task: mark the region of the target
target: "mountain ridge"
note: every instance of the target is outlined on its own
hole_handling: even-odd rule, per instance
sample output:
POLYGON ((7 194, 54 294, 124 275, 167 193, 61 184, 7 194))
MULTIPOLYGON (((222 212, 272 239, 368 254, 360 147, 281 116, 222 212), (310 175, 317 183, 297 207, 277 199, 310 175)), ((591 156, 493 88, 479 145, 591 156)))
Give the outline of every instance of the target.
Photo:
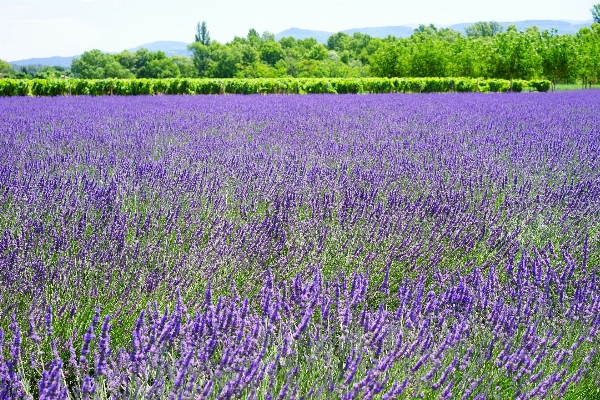
MULTIPOLYGON (((505 29, 510 25, 515 25, 520 31, 532 26, 537 26, 541 31, 545 30, 556 29, 559 34, 574 34, 583 27, 591 25, 592 20, 584 21, 541 20, 525 20, 523 21, 515 21, 499 22, 505 29)), ((375 37, 385 38, 389 35, 400 37, 408 37, 414 33, 415 26, 385 26, 383 27, 376 27, 354 28, 340 31, 351 35, 355 32, 360 32, 375 37)), ((319 43, 326 43, 329 36, 336 32, 319 31, 297 28, 291 28, 274 35, 277 40, 287 36, 291 36, 297 39, 304 39, 308 37, 314 37, 319 43)), ((474 24, 476 22, 468 22, 449 25, 441 25, 437 28, 449 28, 458 31, 463 34, 465 28, 474 24)))

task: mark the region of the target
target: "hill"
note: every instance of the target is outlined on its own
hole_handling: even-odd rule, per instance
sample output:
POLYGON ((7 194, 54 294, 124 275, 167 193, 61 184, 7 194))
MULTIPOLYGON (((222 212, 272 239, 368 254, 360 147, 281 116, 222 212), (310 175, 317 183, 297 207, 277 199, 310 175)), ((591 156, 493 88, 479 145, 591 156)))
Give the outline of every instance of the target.
MULTIPOLYGON (((524 21, 500 22, 505 29, 510 25, 515 25, 518 30, 524 30, 529 27, 533 26, 537 26, 541 31, 546 30, 556 29, 559 34, 575 34, 580 28, 591 25, 592 21, 570 21, 548 20, 528 20, 524 21)), ((408 37, 413 33, 415 28, 410 26, 387 26, 383 27, 369 27, 348 29, 343 31, 351 36, 355 32, 360 32, 375 37, 384 38, 390 35, 398 37, 408 37)), ((316 38, 319 43, 326 43, 329 36, 335 32, 318 31, 296 28, 290 28, 275 35, 277 40, 290 35, 296 39, 304 39, 310 37, 316 38)), ((469 22, 445 26, 439 26, 452 29, 460 32, 464 34, 466 28, 475 22, 469 22)))
MULTIPOLYGON (((414 28, 407 26, 388 26, 384 27, 369 27, 349 29, 342 31, 350 35, 354 34, 356 32, 367 34, 373 37, 386 37, 389 35, 400 37, 408 37, 413 33, 414 28)), ((319 31, 296 28, 290 28, 275 35, 276 39, 279 40, 284 37, 288 37, 290 36, 298 40, 299 39, 314 38, 320 43, 327 43, 327 39, 335 32, 319 31)))
MULTIPOLYGON (((580 29, 585 26, 590 26, 593 20, 585 21, 570 21, 548 20, 525 20, 527 21, 504 22, 499 23, 506 29, 509 25, 515 25, 519 31, 522 31, 529 27, 536 26, 538 27, 540 31, 547 30, 556 29, 559 34, 568 34, 573 35, 580 29)), ((448 27, 464 34, 465 28, 473 24, 473 22, 468 23, 462 23, 449 26, 448 27)))
POLYGON ((57 56, 42 58, 35 58, 13 61, 10 62, 11 65, 16 66, 28 66, 32 65, 51 66, 60 66, 66 68, 70 67, 72 60, 78 56, 65 57, 57 56))
POLYGON ((187 50, 187 43, 182 42, 170 41, 156 41, 158 42, 147 43, 128 50, 134 52, 142 48, 145 48, 153 52, 159 51, 163 51, 168 57, 176 55, 183 56, 190 56, 191 52, 187 50))

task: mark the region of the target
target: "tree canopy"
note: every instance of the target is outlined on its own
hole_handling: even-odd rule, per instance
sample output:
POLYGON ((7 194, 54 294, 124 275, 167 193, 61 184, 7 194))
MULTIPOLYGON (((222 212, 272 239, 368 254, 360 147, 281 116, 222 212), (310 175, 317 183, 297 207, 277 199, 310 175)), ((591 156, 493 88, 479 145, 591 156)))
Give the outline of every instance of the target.
MULTIPOLYGON (((389 37, 381 39, 357 32, 351 35, 341 32, 331 35, 324 45, 313 38, 299 39, 285 37, 277 40, 272 33, 250 29, 246 36, 239 36, 224 44, 210 39, 207 23, 197 23, 194 41, 188 46, 191 56, 167 56, 163 51, 153 52, 146 49, 109 54, 96 50, 88 51, 72 62, 70 75, 82 78, 160 78, 193 77, 229 78, 292 77, 462 77, 516 79, 546 78, 556 83, 562 80, 580 81, 585 84, 600 83, 600 23, 582 28, 576 35, 561 35, 554 30, 541 32, 535 27, 520 31, 513 25, 504 30, 498 22, 481 20, 466 28, 464 33, 431 25, 420 25, 409 38, 389 37)), ((21 67, 16 71, 4 62, 0 67, 0 75, 6 77, 58 77, 70 74, 53 67, 21 67)), ((600 11, 600 5, 595 5, 592 11, 595 19, 600 11)))
POLYGON ((595 4, 590 11, 591 11, 593 19, 595 23, 600 23, 600 4, 595 4))

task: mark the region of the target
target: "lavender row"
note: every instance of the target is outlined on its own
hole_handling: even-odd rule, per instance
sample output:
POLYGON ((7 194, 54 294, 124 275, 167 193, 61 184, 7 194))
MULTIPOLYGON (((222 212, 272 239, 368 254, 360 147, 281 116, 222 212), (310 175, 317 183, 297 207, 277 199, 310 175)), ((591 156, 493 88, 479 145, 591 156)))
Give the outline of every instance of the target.
MULTIPOLYGON (((509 290, 499 284, 499 276, 493 269, 485 280, 477 268, 470 274, 445 276, 444 283, 426 284, 426 277, 403 281, 396 293, 385 295, 377 308, 368 302, 368 277, 359 273, 327 280, 319 272, 306 282, 300 278, 276 283, 270 274, 258 296, 250 299, 238 296, 214 298, 210 286, 197 302, 184 303, 180 296, 171 311, 150 303, 137 317, 126 347, 116 347, 111 341, 112 318, 97 311, 77 346, 73 336, 63 339, 53 334, 53 319, 60 315, 49 306, 38 324, 33 316, 27 331, 21 331, 13 313, 10 334, 2 335, 11 355, 0 361, 0 396, 11 398, 165 398, 325 398, 384 398, 435 396, 442 398, 558 398, 584 382, 590 391, 599 385, 600 299, 597 271, 578 279, 573 272, 584 267, 572 264, 560 275, 556 263, 547 261, 552 249, 543 249, 540 255, 522 259, 509 274, 515 285, 509 290), (48 348, 53 355, 52 363, 41 360, 41 348, 48 348), (24 370, 39 379, 25 381, 24 370)), ((64 311, 66 320, 75 317, 64 311)))

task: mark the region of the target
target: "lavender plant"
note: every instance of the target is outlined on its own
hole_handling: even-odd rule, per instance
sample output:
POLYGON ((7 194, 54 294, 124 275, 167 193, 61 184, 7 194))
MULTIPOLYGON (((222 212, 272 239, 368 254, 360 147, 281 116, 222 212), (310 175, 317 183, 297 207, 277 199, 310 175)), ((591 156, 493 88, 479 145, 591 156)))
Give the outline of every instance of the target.
POLYGON ((600 395, 599 355, 600 299, 598 268, 600 229, 600 93, 591 91, 584 93, 301 96, 3 98, 0 107, 0 398, 344 398, 592 398, 600 395))

